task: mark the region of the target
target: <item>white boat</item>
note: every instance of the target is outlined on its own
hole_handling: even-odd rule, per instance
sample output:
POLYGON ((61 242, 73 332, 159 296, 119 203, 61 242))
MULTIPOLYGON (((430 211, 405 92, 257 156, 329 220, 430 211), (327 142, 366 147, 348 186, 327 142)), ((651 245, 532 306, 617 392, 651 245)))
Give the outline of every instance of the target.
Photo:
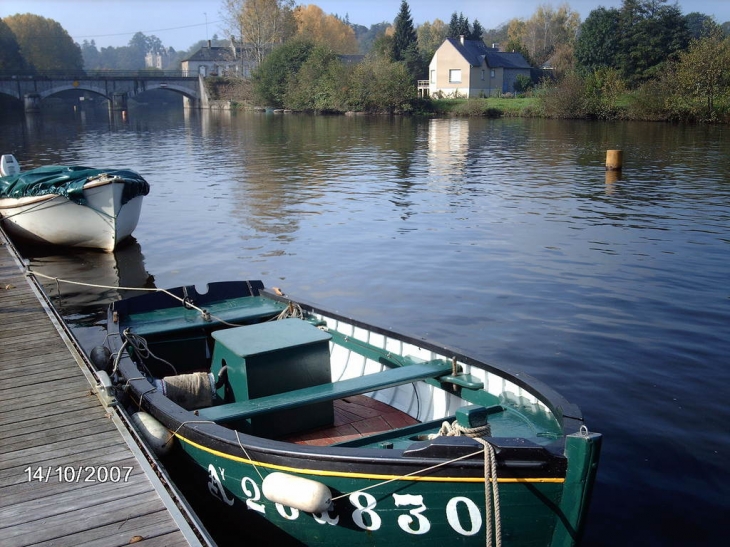
POLYGON ((117 245, 132 234, 138 223, 143 198, 149 191, 149 184, 137 173, 131 170, 99 169, 80 166, 49 166, 21 172, 17 160, 11 155, 3 155, 0 161, 0 221, 4 229, 13 237, 37 244, 92 248, 113 251, 117 245))

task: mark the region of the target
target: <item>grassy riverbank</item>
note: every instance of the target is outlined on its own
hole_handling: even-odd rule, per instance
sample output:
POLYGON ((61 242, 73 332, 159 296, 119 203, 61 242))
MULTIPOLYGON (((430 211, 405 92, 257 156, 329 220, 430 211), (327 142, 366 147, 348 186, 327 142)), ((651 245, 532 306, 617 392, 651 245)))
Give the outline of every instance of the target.
POLYGON ((430 102, 435 114, 444 116, 483 117, 536 117, 540 109, 537 98, 531 97, 527 98, 489 98, 467 99, 435 99, 430 102))

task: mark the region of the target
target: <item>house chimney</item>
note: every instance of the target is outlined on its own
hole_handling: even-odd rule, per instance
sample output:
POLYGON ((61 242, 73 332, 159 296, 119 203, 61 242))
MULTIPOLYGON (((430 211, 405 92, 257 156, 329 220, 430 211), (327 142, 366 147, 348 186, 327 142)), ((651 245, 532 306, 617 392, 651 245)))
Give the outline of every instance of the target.
POLYGON ((461 45, 464 45, 465 40, 465 36, 463 34, 459 36, 461 45))
POLYGON ((210 49, 212 46, 212 42, 209 38, 208 43, 208 48, 210 49))

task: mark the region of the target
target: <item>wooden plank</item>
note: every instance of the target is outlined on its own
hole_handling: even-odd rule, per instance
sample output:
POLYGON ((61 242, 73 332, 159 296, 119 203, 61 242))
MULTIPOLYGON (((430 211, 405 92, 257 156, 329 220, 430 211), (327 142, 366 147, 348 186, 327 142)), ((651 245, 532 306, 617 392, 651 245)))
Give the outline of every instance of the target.
POLYGON ((168 494, 152 485, 157 479, 146 460, 135 458, 136 445, 128 444, 130 438, 114 411, 106 411, 93 393, 91 373, 81 370, 79 356, 74 357, 65 334, 21 271, 7 247, 5 235, 0 231, 0 394, 0 543, 4 546, 49 545, 125 545, 137 536, 142 537, 141 545, 201 545, 188 523, 173 519, 171 512, 178 518, 182 516, 174 501, 161 499, 168 494), (116 469, 118 481, 109 480, 116 469))
POLYGON ((314 386, 273 395, 201 409, 199 413, 200 418, 223 423, 253 416, 277 410, 288 409, 307 404, 328 401, 405 384, 415 381, 447 374, 452 371, 452 364, 439 360, 389 369, 368 375, 314 386))
POLYGON ((35 544, 38 547, 108 547, 112 545, 127 545, 131 543, 132 538, 144 538, 134 543, 142 546, 159 545, 167 546, 182 545, 188 545, 171 524, 164 511, 156 512, 134 517, 120 524, 114 523, 55 538, 35 544), (162 540, 162 543, 152 543, 156 540, 162 540))

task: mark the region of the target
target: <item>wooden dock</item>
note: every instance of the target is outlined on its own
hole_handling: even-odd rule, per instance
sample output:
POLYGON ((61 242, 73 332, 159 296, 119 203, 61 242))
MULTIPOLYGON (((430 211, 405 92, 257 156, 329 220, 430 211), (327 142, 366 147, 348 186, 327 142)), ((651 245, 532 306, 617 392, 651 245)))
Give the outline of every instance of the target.
POLYGON ((102 405, 93 388, 97 382, 71 335, 65 329, 34 280, 25 276, 18 256, 4 233, 0 229, 0 545, 7 547, 30 545, 76 546, 107 546, 135 544, 142 546, 212 545, 212 541, 160 470, 155 471, 143 446, 139 444, 120 410, 102 405))

